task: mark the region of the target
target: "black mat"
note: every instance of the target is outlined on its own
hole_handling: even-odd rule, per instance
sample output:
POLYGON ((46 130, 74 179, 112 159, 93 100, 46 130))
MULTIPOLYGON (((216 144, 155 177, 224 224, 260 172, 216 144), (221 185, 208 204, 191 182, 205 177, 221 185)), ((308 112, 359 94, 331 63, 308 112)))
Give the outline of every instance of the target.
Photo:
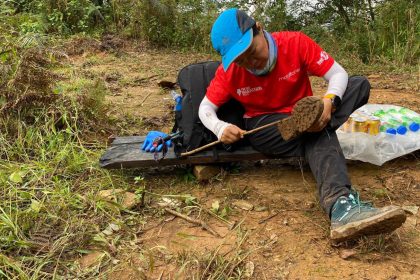
MULTIPOLYGON (((167 166, 185 164, 201 164, 223 162, 229 162, 249 160, 256 160, 273 158, 258 152, 249 146, 237 148, 234 152, 229 152, 222 150, 217 150, 219 151, 216 159, 212 150, 204 151, 198 153, 187 157, 177 158, 172 147, 169 150, 165 158, 159 161, 155 161, 154 158, 153 153, 146 153, 140 149, 145 138, 145 136, 129 136, 127 137, 118 137, 114 139, 110 146, 100 159, 100 166, 109 169, 132 168, 152 167, 161 166, 167 166)), ((158 156, 162 156, 160 152, 158 156)))

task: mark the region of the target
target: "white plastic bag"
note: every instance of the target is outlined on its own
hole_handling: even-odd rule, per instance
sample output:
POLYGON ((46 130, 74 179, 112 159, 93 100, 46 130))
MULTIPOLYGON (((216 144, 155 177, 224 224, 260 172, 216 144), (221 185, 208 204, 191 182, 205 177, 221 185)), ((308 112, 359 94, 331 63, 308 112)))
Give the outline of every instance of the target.
MULTIPOLYGON (((361 132, 345 132, 342 125, 337 131, 337 135, 345 157, 347 159, 365 161, 380 166, 385 162, 420 149, 420 130, 416 132, 409 131, 403 135, 394 135, 381 132, 377 135, 372 135, 361 132)), ((399 110, 401 107, 393 105, 371 104, 367 104, 357 110, 352 116, 357 112, 363 112, 368 114, 372 114, 381 109, 386 111, 390 109, 395 109, 399 110)))

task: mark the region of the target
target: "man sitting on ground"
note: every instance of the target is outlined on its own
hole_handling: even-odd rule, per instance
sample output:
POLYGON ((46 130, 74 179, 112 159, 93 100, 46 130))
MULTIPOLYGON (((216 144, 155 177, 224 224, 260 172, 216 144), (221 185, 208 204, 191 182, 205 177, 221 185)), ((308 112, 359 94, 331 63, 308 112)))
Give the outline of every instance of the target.
POLYGON ((345 122, 353 111, 367 103, 370 89, 369 82, 363 77, 348 77, 346 71, 328 54, 312 40, 301 32, 279 32, 269 33, 263 29, 262 25, 239 9, 229 9, 220 14, 212 27, 211 38, 213 46, 222 57, 222 63, 217 70, 215 75, 199 108, 199 116, 203 124, 217 136, 223 143, 230 144, 243 138, 244 130, 234 125, 219 120, 216 114, 217 109, 231 98, 238 100, 245 108, 245 129, 250 130, 269 123, 283 119, 278 128, 273 126, 247 136, 252 146, 260 152, 280 156, 304 156, 308 162, 317 183, 321 205, 331 220, 331 240, 338 242, 356 238, 363 235, 376 234, 393 231, 404 223, 406 217, 404 212, 400 207, 392 206, 377 208, 360 201, 358 193, 352 189, 344 157, 335 132, 338 127, 345 122), (312 93, 309 75, 322 77, 329 83, 326 93, 321 100, 312 99, 305 101, 312 93), (319 101, 322 106, 313 106, 319 101))

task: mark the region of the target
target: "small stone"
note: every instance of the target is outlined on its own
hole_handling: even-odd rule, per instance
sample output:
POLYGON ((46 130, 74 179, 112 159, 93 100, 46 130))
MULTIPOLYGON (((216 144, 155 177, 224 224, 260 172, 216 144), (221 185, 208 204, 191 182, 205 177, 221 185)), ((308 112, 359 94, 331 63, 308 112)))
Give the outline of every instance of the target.
POLYGON ((135 207, 138 202, 137 196, 133 193, 124 191, 123 189, 111 189, 109 190, 103 190, 98 193, 98 196, 104 200, 109 201, 116 202, 120 204, 123 207, 127 209, 131 209, 135 207))
POLYGON ((207 181, 214 177, 220 173, 220 167, 212 165, 195 165, 193 169, 193 173, 197 180, 200 181, 207 181))
POLYGON ((122 206, 127 209, 131 209, 135 207, 138 201, 137 196, 133 193, 129 192, 125 192, 124 195, 122 203, 122 206))
POLYGON ((120 226, 116 224, 112 223, 108 225, 110 226, 109 227, 113 230, 111 231, 118 232, 120 230, 120 226))
POLYGON ((283 222, 284 225, 288 226, 289 224, 288 220, 286 218, 283 222))
POLYGON ((247 211, 251 211, 254 207, 252 204, 244 200, 237 200, 233 202, 232 205, 243 210, 247 211))
POLYGON ((344 259, 345 260, 357 254, 357 251, 356 250, 348 249, 344 249, 340 251, 340 258, 344 259))
POLYGON ((253 209, 257 212, 262 212, 267 210, 268 208, 265 206, 258 206, 253 209))
POLYGON ((274 233, 270 236, 270 240, 275 241, 279 240, 278 239, 278 236, 274 233))
POLYGON ((170 198, 164 197, 163 197, 160 202, 156 203, 160 206, 166 208, 164 207, 172 208, 176 208, 180 206, 181 206, 181 202, 178 200, 170 198))
POLYGON ((245 278, 251 278, 253 276, 255 267, 254 263, 252 261, 248 261, 245 265, 244 279, 245 278))

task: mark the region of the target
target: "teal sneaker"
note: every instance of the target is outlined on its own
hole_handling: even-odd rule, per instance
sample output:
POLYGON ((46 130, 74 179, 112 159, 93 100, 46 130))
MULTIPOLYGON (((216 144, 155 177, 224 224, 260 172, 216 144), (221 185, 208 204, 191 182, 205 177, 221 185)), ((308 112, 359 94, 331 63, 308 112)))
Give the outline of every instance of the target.
POLYGON ((355 239, 361 236, 391 232, 399 227, 405 222, 406 218, 405 212, 401 207, 395 206, 389 206, 381 208, 375 208, 369 203, 363 202, 359 200, 359 195, 356 191, 346 196, 339 197, 333 206, 331 214, 331 230, 330 234, 331 240, 335 243, 342 242, 348 240, 355 239))

